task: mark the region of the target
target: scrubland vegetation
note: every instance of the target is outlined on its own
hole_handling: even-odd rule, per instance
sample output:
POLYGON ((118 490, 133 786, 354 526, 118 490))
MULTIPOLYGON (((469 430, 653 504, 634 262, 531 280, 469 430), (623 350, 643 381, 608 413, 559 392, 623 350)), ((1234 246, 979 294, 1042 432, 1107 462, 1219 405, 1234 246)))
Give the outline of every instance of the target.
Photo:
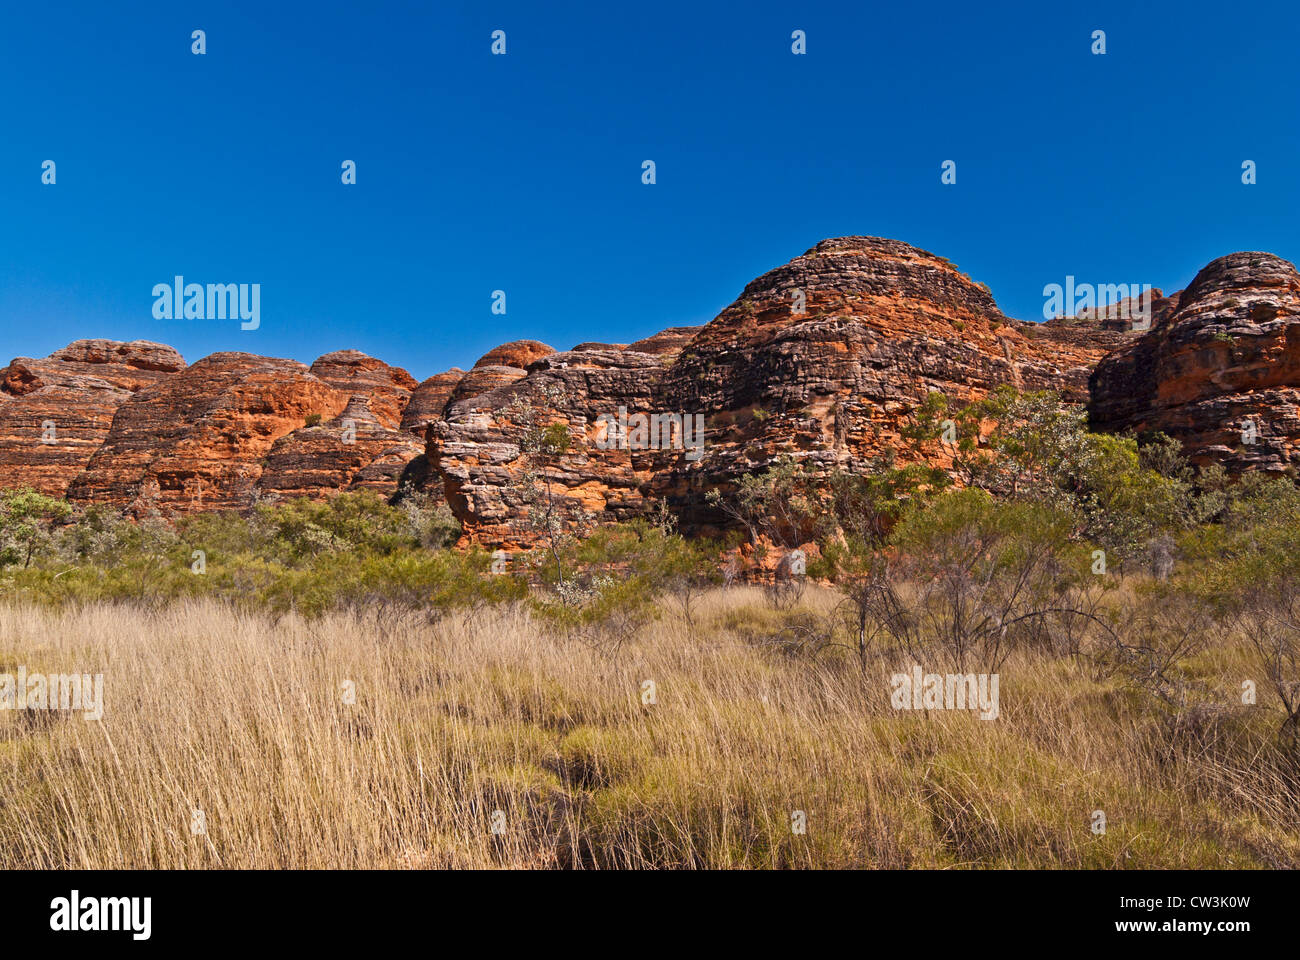
POLYGON ((414 497, 392 507, 368 495, 260 506, 249 514, 132 522, 18 491, 0 498, 0 671, 104 673, 108 700, 99 722, 66 712, 0 711, 0 865, 34 867, 1276 867, 1300 865, 1300 492, 1291 476, 1228 478, 1184 463, 1169 438, 1101 436, 1052 398, 1003 391, 960 411, 935 398, 917 413, 907 448, 854 471, 819 478, 791 459, 710 497, 720 539, 679 536, 671 517, 575 532, 551 520, 545 444, 527 481, 538 490, 539 546, 495 574, 487 551, 454 549, 455 521, 414 497), (890 679, 917 666, 929 673, 998 674, 1001 703, 995 720, 964 709, 899 710, 890 679))

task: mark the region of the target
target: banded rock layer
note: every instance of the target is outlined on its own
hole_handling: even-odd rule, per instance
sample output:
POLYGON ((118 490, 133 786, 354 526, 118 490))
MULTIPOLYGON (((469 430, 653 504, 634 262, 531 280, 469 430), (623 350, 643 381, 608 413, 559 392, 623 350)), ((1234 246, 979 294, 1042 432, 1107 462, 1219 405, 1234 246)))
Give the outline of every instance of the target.
POLYGON ((1244 252, 1218 258, 1202 269, 1181 296, 1176 310, 1149 331, 1103 358, 1091 378, 1090 421, 1096 428, 1110 430, 1160 430, 1183 442, 1184 451, 1195 463, 1220 463, 1232 474, 1252 469, 1283 473, 1300 466, 1300 278, 1293 264, 1271 254, 1244 252))
POLYGON ((337 417, 296 429, 275 441, 266 457, 262 473, 257 482, 257 491, 268 496, 321 498, 343 489, 368 489, 390 497, 397 489, 398 478, 409 462, 422 453, 424 445, 408 433, 387 426, 373 411, 374 401, 366 395, 353 395, 337 417))
POLYGON ((1094 426, 1115 430, 1161 429, 1180 439, 1194 459, 1243 470, 1293 471, 1300 463, 1300 283, 1293 265, 1266 253, 1231 254, 1208 265, 1184 292, 1150 295, 1151 328, 1144 332, 1106 312, 1031 325, 1004 316, 989 291, 944 259, 899 241, 868 237, 830 239, 755 280, 708 325, 671 328, 631 344, 590 341, 561 353, 538 341, 513 341, 485 353, 467 372, 454 369, 417 383, 406 371, 351 349, 325 354, 311 365, 242 353, 217 353, 188 366, 172 348, 146 342, 79 341, 43 360, 18 358, 0 372, 0 487, 31 485, 79 503, 104 502, 139 515, 248 507, 262 497, 326 497, 345 489, 368 489, 390 498, 412 490, 448 503, 471 539, 490 545, 526 546, 536 542, 538 497, 549 496, 571 526, 650 515, 666 506, 686 530, 714 530, 721 522, 705 495, 790 454, 822 469, 864 470, 886 448, 896 448, 916 406, 935 390, 960 404, 1005 383, 1026 390, 1052 390, 1088 407, 1094 426), (570 446, 541 470, 522 450, 530 430, 563 424, 570 446), (617 431, 636 428, 638 415, 661 418, 663 428, 620 445, 617 431))
POLYGON ((1055 389, 1077 402, 1085 400, 1088 374, 1105 347, 1010 320, 999 311, 990 293, 943 259, 900 242, 865 236, 824 241, 797 259, 752 281, 735 302, 704 328, 672 331, 622 349, 586 349, 550 354, 531 362, 524 377, 501 382, 469 401, 452 398, 443 421, 431 428, 427 458, 444 481, 447 499, 471 536, 493 544, 526 545, 534 536, 521 444, 530 421, 561 422, 569 429, 571 451, 548 470, 551 487, 569 521, 619 519, 652 513, 662 500, 691 529, 718 523, 703 502, 708 489, 729 485, 789 453, 822 466, 856 469, 897 440, 909 414, 933 390, 959 401, 976 397, 1004 382, 1026 389, 1055 389), (656 449, 603 449, 608 420, 621 412, 704 417, 706 437, 702 451, 689 451, 670 437, 656 449))
POLYGON ((117 409, 135 393, 162 381, 186 367, 183 358, 171 347, 145 341, 79 340, 43 359, 16 358, 0 372, 0 487, 30 486, 48 495, 61 497, 104 442, 117 409))
POLYGON ((123 506, 134 515, 247 507, 253 501, 266 454, 279 438, 302 426, 309 414, 332 417, 343 411, 348 396, 312 375, 303 363, 232 352, 212 354, 151 388, 135 394, 118 408, 103 444, 67 492, 73 502, 106 502, 123 506))

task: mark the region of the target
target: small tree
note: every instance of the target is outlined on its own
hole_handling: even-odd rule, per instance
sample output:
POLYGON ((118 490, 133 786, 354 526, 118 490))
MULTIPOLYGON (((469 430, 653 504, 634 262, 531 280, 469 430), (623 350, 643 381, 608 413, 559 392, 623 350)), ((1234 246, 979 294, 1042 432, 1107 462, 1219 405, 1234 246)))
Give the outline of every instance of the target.
POLYGON ((792 572, 787 561, 792 551, 804 544, 817 540, 831 531, 832 517, 828 502, 827 481, 808 465, 791 457, 786 457, 762 473, 745 475, 729 494, 713 488, 706 496, 706 501, 743 530, 757 563, 762 566, 773 546, 781 555, 774 580, 767 590, 768 600, 776 607, 786 609, 795 604, 802 594, 804 583, 802 576, 792 572))
POLYGON ((63 501, 42 494, 30 488, 22 488, 0 494, 0 567, 21 563, 24 568, 29 567, 34 557, 45 551, 51 544, 53 527, 67 520, 71 513, 71 506, 63 501))
POLYGON ((887 539, 909 506, 913 509, 949 482, 942 470, 921 462, 898 467, 892 450, 887 452, 862 473, 837 472, 829 478, 830 508, 835 532, 821 542, 822 558, 811 572, 830 578, 844 598, 836 611, 851 636, 862 670, 867 669, 869 649, 881 634, 908 635, 911 622, 898 594, 892 587, 891 577, 896 551, 884 549, 887 539))
POLYGON ((1116 563, 1145 551, 1148 541, 1166 529, 1183 527, 1197 520, 1210 504, 1197 502, 1191 482, 1191 471, 1181 459, 1176 443, 1161 435, 1146 435, 1143 446, 1134 438, 1089 432, 1085 411, 1049 392, 1021 393, 1005 385, 961 409, 950 412, 946 398, 934 393, 917 410, 910 433, 914 440, 949 436, 953 472, 964 486, 983 489, 1001 499, 1032 502, 1075 513, 1077 520, 1073 534, 1099 544, 1116 563))
POLYGON ((1279 733, 1293 748, 1300 738, 1300 584, 1295 577, 1287 577, 1268 592, 1252 591, 1245 599, 1235 621, 1255 650, 1265 674, 1285 714, 1279 733))
POLYGON ((887 575, 874 577, 867 598, 873 620, 918 658, 929 643, 935 642, 962 668, 973 658, 995 673, 1016 644, 1028 642, 1052 643, 1054 631, 1078 618, 1093 619, 1096 615, 1080 596, 1100 587, 1088 578, 1087 547, 1070 542, 1072 515, 1040 504, 995 502, 986 492, 971 490, 949 491, 922 507, 911 509, 890 539, 898 554, 887 575))

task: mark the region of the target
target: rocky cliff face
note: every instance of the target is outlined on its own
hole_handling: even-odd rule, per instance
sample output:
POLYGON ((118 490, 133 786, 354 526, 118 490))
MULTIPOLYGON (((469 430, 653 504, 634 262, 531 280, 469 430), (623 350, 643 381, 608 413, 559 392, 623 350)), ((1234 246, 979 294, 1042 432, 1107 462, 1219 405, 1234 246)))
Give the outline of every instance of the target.
POLYGON ((307 416, 335 417, 346 405, 347 395, 314 377, 302 363, 241 353, 218 353, 203 359, 150 388, 133 395, 117 411, 104 441, 67 493, 72 502, 108 502, 123 506, 135 515, 246 507, 252 502, 265 457, 277 439, 302 426, 307 416))
POLYGON ((331 386, 347 394, 363 396, 367 399, 371 415, 380 423, 390 428, 398 428, 417 384, 406 370, 390 366, 382 361, 355 350, 342 350, 322 355, 310 366, 310 373, 331 386))
POLYGON ((43 359, 16 358, 0 372, 0 487, 31 486, 51 496, 62 496, 106 438, 115 411, 136 392, 157 383, 186 367, 181 355, 170 347, 145 341, 79 340, 43 359))
POLYGON ((1237 253, 1214 260, 1201 271, 1180 297, 1177 309, 1149 332, 1109 354, 1099 364, 1091 379, 1090 422, 1100 430, 1160 430, 1182 441, 1185 453, 1197 463, 1219 462, 1234 474, 1251 468, 1279 472, 1300 467, 1300 278, 1293 264, 1267 253, 1237 253))
POLYGON ((443 411, 455 388, 465 376, 465 372, 459 368, 454 367, 450 370, 433 376, 420 383, 412 392, 410 400, 403 413, 400 428, 421 438, 425 436, 429 423, 442 418, 443 411))
POLYGON ((531 340, 521 340, 500 345, 482 356, 474 365, 474 369, 490 367, 504 367, 525 369, 534 361, 556 352, 552 347, 539 341, 531 340))
POLYGON ((935 390, 960 404, 1004 383, 1088 403, 1094 425, 1109 429, 1162 429, 1183 440, 1193 458, 1243 469, 1288 470, 1300 457, 1300 281, 1292 264, 1264 253, 1233 254, 1209 264, 1184 292, 1149 295, 1150 331, 1105 313, 1032 325, 1003 316, 989 291, 942 258, 897 241, 866 236, 830 239, 753 281, 709 325, 671 328, 632 344, 588 342, 561 353, 538 341, 509 342, 486 353, 467 373, 456 368, 417 384, 406 371, 350 349, 323 355, 311 365, 238 353, 215 354, 187 367, 176 351, 158 344, 79 341, 43 360, 18 358, 0 372, 0 486, 34 485, 79 503, 106 502, 142 514, 248 507, 260 497, 329 496, 340 489, 369 489, 389 497, 404 489, 446 500, 475 541, 521 547, 537 538, 531 517, 540 493, 549 492, 572 525, 650 515, 665 503, 688 531, 717 526, 704 496, 789 454, 822 468, 862 469, 899 439, 917 405, 935 390), (531 428, 563 424, 570 448, 541 468, 523 450, 531 428))
POLYGON ((529 488, 519 480, 530 468, 523 455, 522 440, 530 425, 566 424, 574 450, 548 469, 564 514, 575 524, 587 513, 605 520, 622 519, 649 511, 650 481, 677 459, 672 451, 597 451, 594 421, 602 412, 617 415, 620 405, 641 412, 657 410, 664 364, 660 356, 620 350, 584 350, 550 354, 534 362, 526 375, 476 396, 450 402, 444 420, 431 424, 426 458, 443 483, 450 507, 474 538, 515 547, 529 543, 536 534, 529 521, 530 501, 529 488))
POLYGON ((322 498, 343 489, 370 489, 384 496, 391 496, 396 490, 398 477, 409 462, 423 452, 423 444, 408 433, 387 426, 374 411, 374 401, 366 395, 354 395, 336 417, 296 429, 275 441, 268 453, 255 489, 263 495, 322 498))
POLYGON ((896 445, 909 413, 933 390, 959 401, 971 399, 1004 382, 1026 389, 1058 389, 1077 402, 1086 399, 1087 376, 1104 347, 1008 320, 988 292, 941 258, 896 241, 856 236, 827 241, 749 284, 734 303, 704 328, 671 331, 621 349, 596 349, 594 345, 533 360, 523 377, 498 383, 467 403, 453 396, 444 421, 431 430, 427 456, 445 481, 448 500, 471 536, 493 543, 524 544, 530 537, 522 441, 529 416, 566 424, 572 449, 547 472, 569 518, 622 519, 651 512, 662 499, 691 526, 707 526, 718 520, 704 506, 704 494, 791 454, 827 467, 860 468, 886 446, 896 445), (608 446, 609 420, 622 414, 684 418, 643 442, 608 446), (699 415, 705 427, 702 440, 686 430, 699 415))

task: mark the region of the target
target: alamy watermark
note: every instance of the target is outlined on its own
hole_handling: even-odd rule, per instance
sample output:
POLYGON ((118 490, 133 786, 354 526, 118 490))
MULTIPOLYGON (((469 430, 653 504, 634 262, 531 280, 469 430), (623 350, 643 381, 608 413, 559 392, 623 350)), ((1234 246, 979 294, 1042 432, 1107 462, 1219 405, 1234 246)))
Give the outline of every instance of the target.
POLYGON ((1074 276, 1067 275, 1065 284, 1051 283, 1043 286, 1044 299, 1043 316, 1045 320, 1067 317, 1080 317, 1109 318, 1132 321, 1137 325, 1150 324, 1153 286, 1149 284, 1129 283, 1107 284, 1077 283, 1074 276))
POLYGON ((154 319, 178 319, 211 320, 240 319, 242 331, 257 330, 260 325, 260 283, 214 284, 185 283, 184 276, 176 275, 172 284, 158 283, 152 288, 154 319))
POLYGON ((79 890, 73 889, 68 897, 56 897, 50 901, 51 916, 49 924, 51 930, 57 932, 93 931, 98 932, 129 932, 136 941, 150 940, 152 897, 104 897, 82 896, 79 890))
POLYGON ((16 674, 0 673, 0 710, 44 710, 81 711, 88 722, 102 719, 104 703, 104 678, 102 674, 54 674, 28 673, 26 666, 19 666, 16 674))
POLYGON ((685 460, 698 461, 703 453, 705 425, 704 414, 655 413, 651 414, 638 413, 629 415, 626 406, 620 406, 616 414, 601 414, 596 421, 598 429, 595 445, 600 450, 621 449, 644 450, 685 450, 685 460))
POLYGON ((891 676, 891 704, 895 710, 978 710, 981 720, 995 720, 999 715, 999 674, 926 674, 920 665, 914 665, 910 673, 896 673, 891 676))

